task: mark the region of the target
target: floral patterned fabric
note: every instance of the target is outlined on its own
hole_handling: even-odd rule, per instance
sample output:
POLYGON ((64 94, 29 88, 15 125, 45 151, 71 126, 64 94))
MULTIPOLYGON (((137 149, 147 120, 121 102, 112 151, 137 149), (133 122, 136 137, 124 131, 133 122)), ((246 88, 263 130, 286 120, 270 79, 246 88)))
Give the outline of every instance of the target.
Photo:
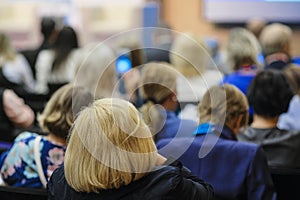
MULTIPOLYGON (((34 154, 34 143, 35 139, 38 135, 34 133, 24 132, 18 136, 15 140, 13 145, 8 151, 3 153, 0 158, 1 176, 5 183, 12 186, 21 187, 39 188, 43 187, 41 182, 39 178, 37 167, 35 163, 34 154)), ((59 167, 63 163, 64 159, 65 151, 65 147, 53 143, 49 141, 44 137, 42 137, 39 147, 40 151, 42 167, 43 167, 44 174, 47 180, 49 179, 55 169, 59 167)))

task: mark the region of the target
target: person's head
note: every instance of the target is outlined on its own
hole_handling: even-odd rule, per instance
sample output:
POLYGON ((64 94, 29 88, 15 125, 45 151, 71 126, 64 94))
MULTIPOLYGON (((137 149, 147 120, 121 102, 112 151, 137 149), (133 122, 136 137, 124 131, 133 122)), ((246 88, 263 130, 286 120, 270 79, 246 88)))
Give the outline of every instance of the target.
POLYGON ((177 75, 173 67, 169 64, 162 62, 151 62, 144 65, 142 69, 142 73, 140 81, 141 93, 142 98, 144 99, 145 103, 140 109, 147 124, 149 124, 151 132, 155 134, 161 127, 160 123, 164 121, 163 120, 160 112, 152 105, 158 104, 164 107, 165 109, 173 111, 177 109, 178 103, 176 95, 176 79, 177 75))
POLYGON ((118 73, 117 75, 115 62, 116 56, 111 48, 103 44, 96 46, 92 44, 85 47, 83 52, 87 56, 82 56, 83 60, 81 65, 77 72, 75 83, 76 85, 84 87, 88 89, 95 97, 95 99, 106 97, 112 97, 113 93, 116 86, 118 73))
POLYGON ((246 23, 246 28, 256 36, 256 38, 260 38, 259 37, 261 33, 261 32, 266 25, 267 24, 266 20, 265 20, 261 18, 254 17, 254 18, 249 19, 246 23))
POLYGON ((157 104, 162 104, 171 96, 176 96, 176 80, 177 76, 175 71, 170 64, 163 62, 151 62, 146 64, 142 67, 140 85, 141 83, 141 92, 142 98, 146 100, 150 100, 157 104))
POLYGON ((69 185, 78 192, 99 192, 99 189, 106 189, 119 188, 141 178, 148 172, 154 169, 157 158, 157 150, 152 138, 150 130, 141 118, 139 113, 133 105, 129 102, 124 100, 111 98, 105 98, 96 101, 91 105, 80 112, 71 129, 70 136, 68 140, 68 145, 65 156, 64 165, 66 179, 69 185))
POLYGON ((261 33, 260 37, 260 41, 262 48, 263 53, 266 57, 267 56, 271 54, 280 52, 285 53, 290 56, 290 42, 292 34, 292 29, 286 25, 278 23, 272 23, 272 24, 265 26, 261 33))
POLYGON ((75 117, 79 111, 93 101, 92 95, 87 89, 80 87, 74 87, 70 84, 66 84, 68 85, 63 86, 56 91, 51 97, 47 103, 42 113, 38 117, 38 121, 42 131, 48 134, 52 134, 59 138, 63 139, 67 139, 68 132, 72 124, 75 117))
POLYGON ((159 46, 160 44, 171 43, 173 40, 173 35, 171 26, 167 23, 163 21, 160 21, 156 29, 154 30, 152 40, 154 46, 159 46))
POLYGON ((290 101, 294 94, 287 80, 282 71, 276 70, 263 70, 257 74, 251 82, 248 88, 247 94, 249 103, 253 108, 254 112, 254 115, 258 115, 267 118, 274 118, 287 111, 290 101))
POLYGON ((238 70, 240 66, 247 65, 256 65, 258 64, 257 59, 257 57, 260 52, 260 45, 256 38, 251 32, 244 28, 238 27, 230 30, 228 39, 226 47, 228 58, 228 63, 234 71, 238 70))
POLYGON ((52 71, 54 71, 59 68, 61 64, 65 61, 72 50, 77 48, 79 47, 77 35, 75 31, 72 27, 66 26, 59 31, 55 41, 53 45, 53 48, 55 52, 55 58, 53 62, 52 69, 52 71))
MULTIPOLYGON (((15 50, 11 42, 11 40, 6 34, 2 33, 0 33, 0 57, 4 58, 4 62, 5 60, 9 60, 10 61, 15 59, 15 50)), ((4 64, 2 63, 1 62, 0 60, 0 63, 1 64, 4 64)))
POLYGON ((53 34, 55 30, 55 26, 56 24, 54 20, 52 18, 48 17, 43 17, 41 21, 41 32, 44 38, 44 40, 46 40, 53 34))
POLYGON ((300 95, 300 67, 294 64, 290 64, 286 66, 283 71, 285 75, 287 78, 288 82, 289 82, 291 87, 296 94, 300 95))
POLYGON ((133 34, 133 35, 122 37, 118 42, 118 43, 117 47, 120 49, 124 49, 127 51, 128 51, 130 58, 132 67, 136 67, 140 66, 145 63, 145 57, 144 52, 142 48, 142 42, 138 39, 137 39, 136 35, 133 34))
POLYGON ((236 86, 229 84, 225 84, 221 86, 214 86, 209 89, 204 95, 198 106, 199 116, 199 124, 209 122, 213 124, 220 125, 225 125, 232 129, 236 135, 239 128, 246 127, 248 123, 248 108, 249 110, 248 102, 246 97, 236 86))
POLYGON ((199 35, 188 33, 182 34, 176 36, 170 50, 170 61, 173 66, 181 73, 186 77, 199 76, 207 69, 209 58, 209 51, 207 47, 203 38, 199 35))

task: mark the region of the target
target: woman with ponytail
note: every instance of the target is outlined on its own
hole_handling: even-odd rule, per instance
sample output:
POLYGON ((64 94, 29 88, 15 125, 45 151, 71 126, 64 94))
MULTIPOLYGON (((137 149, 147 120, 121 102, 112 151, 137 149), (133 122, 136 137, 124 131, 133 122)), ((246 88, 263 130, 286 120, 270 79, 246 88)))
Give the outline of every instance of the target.
POLYGON ((143 66, 142 71, 141 81, 140 83, 141 93, 144 103, 140 108, 141 113, 142 112, 144 120, 149 126, 152 133, 154 137, 155 141, 157 141, 163 138, 171 138, 176 137, 189 136, 196 127, 197 123, 191 120, 185 120, 178 118, 175 112, 179 106, 178 102, 176 90, 176 80, 177 74, 173 67, 166 63, 160 62, 151 62, 143 66))
POLYGON ((81 62, 81 52, 79 48, 77 35, 75 31, 72 27, 65 26, 60 30, 54 43, 52 48, 48 50, 44 50, 39 53, 35 67, 36 71, 36 92, 43 94, 49 94, 49 96, 58 88, 63 85, 70 82, 74 79, 76 71, 81 62))

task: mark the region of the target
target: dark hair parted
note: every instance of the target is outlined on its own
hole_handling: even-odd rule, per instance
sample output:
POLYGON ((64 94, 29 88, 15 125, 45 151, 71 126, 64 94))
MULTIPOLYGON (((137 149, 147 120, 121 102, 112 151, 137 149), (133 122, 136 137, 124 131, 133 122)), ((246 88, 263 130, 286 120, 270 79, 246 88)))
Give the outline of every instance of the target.
POLYGON ((78 46, 79 48, 77 35, 75 31, 72 27, 66 26, 60 30, 56 39, 53 46, 55 53, 55 57, 52 66, 52 71, 54 71, 60 67, 60 66, 67 58, 72 51, 72 50, 78 48, 78 46))
POLYGON ((54 134, 56 136, 61 138, 66 139, 70 128, 73 123, 75 117, 79 112, 83 108, 93 102, 93 97, 91 93, 85 88, 81 87, 74 87, 70 84, 67 84, 56 91, 51 97, 49 101, 48 101, 42 114, 38 116, 38 121, 41 128, 43 132, 48 133, 54 134))
POLYGON ((252 106, 255 114, 266 117, 275 117, 287 111, 290 101, 294 94, 287 80, 282 71, 276 70, 266 70, 259 72, 256 76, 251 82, 248 89, 247 95, 250 106, 252 106))
POLYGON ((54 32, 56 23, 55 23, 54 19, 53 19, 49 17, 43 17, 41 21, 41 33, 43 34, 44 38, 44 39, 48 39, 51 35, 54 32))

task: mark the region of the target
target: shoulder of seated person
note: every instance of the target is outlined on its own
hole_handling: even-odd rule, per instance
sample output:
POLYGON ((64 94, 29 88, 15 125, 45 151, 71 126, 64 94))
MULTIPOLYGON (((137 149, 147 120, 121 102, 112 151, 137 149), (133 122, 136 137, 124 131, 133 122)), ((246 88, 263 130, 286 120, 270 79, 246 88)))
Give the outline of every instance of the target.
POLYGON ((15 142, 22 141, 20 140, 25 140, 31 138, 31 137, 34 138, 38 136, 38 134, 36 133, 26 131, 21 133, 15 138, 15 142))

